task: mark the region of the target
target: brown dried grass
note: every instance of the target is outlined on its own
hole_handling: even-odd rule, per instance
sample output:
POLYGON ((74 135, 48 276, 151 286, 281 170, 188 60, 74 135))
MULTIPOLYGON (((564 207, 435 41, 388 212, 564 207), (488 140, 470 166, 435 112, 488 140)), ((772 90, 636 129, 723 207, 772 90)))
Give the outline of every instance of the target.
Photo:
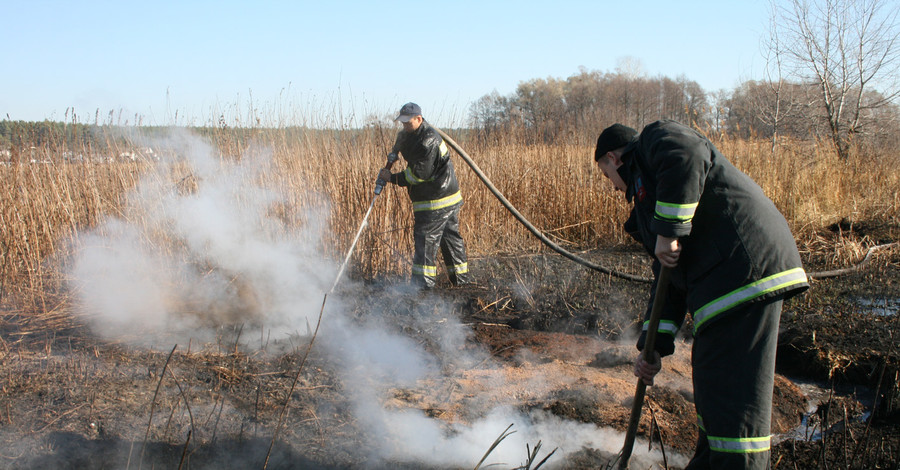
MULTIPOLYGON (((61 260, 67 259, 65 240, 74 239, 108 215, 121 216, 126 194, 149 169, 150 162, 111 162, 88 159, 75 163, 63 163, 60 153, 70 151, 87 155, 116 154, 120 144, 104 149, 37 148, 39 163, 20 161, 0 166, 0 301, 21 311, 51 312, 66 288, 61 260)), ((288 132, 282 129, 262 129, 239 133, 226 128, 215 130, 208 136, 226 159, 263 149, 272 152, 275 170, 264 174, 262 184, 282 189, 288 197, 270 212, 289 230, 305 223, 306 209, 327 200, 330 208, 323 251, 338 260, 348 247, 371 200, 374 177, 392 143, 395 127, 376 125, 359 130, 288 132)), ((849 262, 864 249, 849 249, 845 239, 836 247, 823 248, 819 234, 824 226, 842 219, 861 220, 898 219, 900 177, 895 157, 863 156, 843 161, 825 147, 796 142, 783 143, 773 154, 768 141, 720 139, 714 143, 739 167, 756 180, 786 215, 802 247, 838 252, 831 263, 849 262)), ((565 247, 612 246, 628 242, 620 227, 628 208, 592 163, 592 149, 583 145, 527 145, 504 138, 487 141, 463 138, 457 139, 504 194, 527 218, 565 247)), ((363 278, 407 273, 412 250, 410 206, 403 189, 390 186, 379 199, 354 255, 352 273, 363 278)), ((540 244, 509 215, 458 157, 454 161, 466 201, 460 218, 471 258, 541 250, 540 244)), ((172 172, 172 189, 190 191, 190 175, 172 172)))

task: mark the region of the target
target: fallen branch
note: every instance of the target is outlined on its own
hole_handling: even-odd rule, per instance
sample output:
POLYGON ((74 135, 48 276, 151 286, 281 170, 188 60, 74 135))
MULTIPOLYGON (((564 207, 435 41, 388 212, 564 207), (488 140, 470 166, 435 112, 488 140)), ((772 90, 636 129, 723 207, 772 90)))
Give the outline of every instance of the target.
POLYGON ((862 261, 856 265, 845 268, 825 271, 807 273, 807 277, 810 279, 821 279, 835 277, 851 273, 858 271, 867 265, 871 260, 872 255, 877 251, 894 247, 900 246, 900 242, 895 242, 893 243, 878 245, 870 247, 862 261))
POLYGON ((53 424, 58 421, 62 418, 73 413, 83 407, 87 405, 86 403, 77 406, 74 408, 66 412, 61 414, 49 422, 39 430, 35 431, 35 433, 39 433, 43 431, 53 424))

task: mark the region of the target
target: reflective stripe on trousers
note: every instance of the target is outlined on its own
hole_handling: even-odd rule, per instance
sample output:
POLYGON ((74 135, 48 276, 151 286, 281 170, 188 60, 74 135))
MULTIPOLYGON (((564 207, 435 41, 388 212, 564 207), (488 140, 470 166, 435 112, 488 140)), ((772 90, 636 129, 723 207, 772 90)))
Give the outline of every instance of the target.
POLYGON ((710 450, 715 452, 736 453, 747 453, 767 451, 770 450, 771 440, 771 435, 759 437, 729 437, 711 436, 707 434, 703 422, 702 418, 698 413, 698 427, 706 436, 710 450))
POLYGON ((772 401, 778 328, 782 305, 781 297, 742 304, 707 326, 694 340, 692 358, 694 397, 700 429, 696 451, 686 470, 718 468, 737 469, 765 469, 769 467, 772 401))
POLYGON ((412 278, 413 282, 429 288, 434 286, 437 276, 437 264, 436 260, 439 248, 450 280, 455 285, 468 282, 468 266, 464 242, 459 232, 459 213, 462 203, 458 201, 455 205, 434 210, 415 212, 414 239, 415 250, 413 260, 412 278))
POLYGON ((426 276, 434 278, 437 274, 437 267, 432 265, 413 265, 412 270, 413 275, 419 275, 426 276))

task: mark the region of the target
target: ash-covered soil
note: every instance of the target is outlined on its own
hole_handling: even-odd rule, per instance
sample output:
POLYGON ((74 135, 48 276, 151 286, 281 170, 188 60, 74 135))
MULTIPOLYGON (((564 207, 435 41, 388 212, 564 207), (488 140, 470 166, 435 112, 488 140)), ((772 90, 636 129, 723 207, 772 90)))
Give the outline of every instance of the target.
MULTIPOLYGON (((241 324, 219 327, 215 340, 204 344, 157 337, 155 349, 130 346, 141 332, 125 332, 118 338, 101 338, 67 312, 65 299, 43 313, 5 311, 0 327, 0 468, 33 469, 211 468, 400 469, 475 468, 487 453, 482 467, 566 469, 610 468, 622 446, 636 381, 631 372, 637 326, 649 293, 647 285, 596 274, 553 253, 469 260, 478 283, 460 289, 441 286, 433 292, 415 293, 392 281, 350 284, 326 306, 318 333, 313 312, 309 327, 291 336, 271 339, 264 328, 241 324)), ((859 272, 813 282, 807 295, 787 303, 781 329, 775 398, 773 468, 897 468, 900 457, 900 398, 898 388, 900 320, 896 311, 900 292, 900 248, 882 250, 859 272)), ((666 360, 656 385, 649 388, 631 468, 682 468, 693 449, 696 433, 690 378, 690 336, 682 332, 676 354, 666 360)), ((637 273, 648 273, 645 256, 623 249, 583 254, 596 262, 637 273)), ((881 237, 897 240, 896 229, 886 228, 881 237)), ((810 256, 808 270, 815 271, 820 259, 810 256)))

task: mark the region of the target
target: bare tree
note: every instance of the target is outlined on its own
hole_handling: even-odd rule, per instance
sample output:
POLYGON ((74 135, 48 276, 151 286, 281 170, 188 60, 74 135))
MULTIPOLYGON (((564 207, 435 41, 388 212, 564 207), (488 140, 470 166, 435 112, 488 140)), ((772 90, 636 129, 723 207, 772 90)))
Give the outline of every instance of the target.
POLYGON ((900 66, 900 28, 897 11, 886 0, 790 0, 786 6, 776 7, 773 13, 772 36, 775 40, 773 54, 778 57, 779 68, 782 61, 804 83, 815 83, 819 101, 824 110, 825 123, 829 137, 841 157, 847 158, 856 139, 871 122, 876 110, 890 105, 900 94, 897 77, 900 66), (877 87, 882 90, 874 95, 868 92, 877 87))
POLYGON ((711 101, 709 116, 709 120, 710 132, 720 136, 723 132, 725 127, 726 118, 729 108, 729 101, 731 97, 730 93, 724 89, 720 89, 709 93, 709 97, 711 101))
POLYGON ((503 124, 507 124, 511 119, 511 112, 507 97, 501 97, 495 89, 492 93, 483 96, 470 105, 469 113, 471 124, 476 127, 491 131, 503 124))
POLYGON ((777 7, 773 0, 771 7, 772 14, 769 34, 764 43, 763 54, 765 58, 765 86, 756 88, 760 93, 765 93, 768 97, 758 97, 753 101, 756 105, 758 118, 766 125, 771 126, 771 153, 774 157, 784 119, 791 114, 796 104, 792 91, 797 89, 786 82, 784 74, 784 62, 786 58, 783 44, 780 37, 781 31, 777 26, 777 7))
POLYGON ((524 82, 520 82, 515 93, 517 106, 521 111, 525 120, 525 124, 537 132, 541 139, 549 141, 555 138, 557 134, 564 131, 564 127, 567 112, 565 92, 564 86, 565 82, 548 76, 547 79, 534 79, 524 82))

